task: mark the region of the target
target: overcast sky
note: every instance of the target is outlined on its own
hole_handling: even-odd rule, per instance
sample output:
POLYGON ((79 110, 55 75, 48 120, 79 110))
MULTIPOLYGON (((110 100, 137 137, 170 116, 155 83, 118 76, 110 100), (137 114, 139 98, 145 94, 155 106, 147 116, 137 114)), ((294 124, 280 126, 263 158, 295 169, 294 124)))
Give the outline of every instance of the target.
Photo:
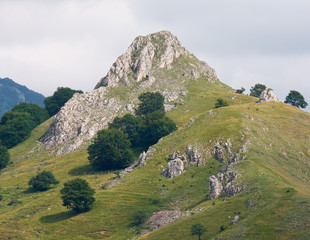
POLYGON ((296 90, 302 93, 310 105, 310 0, 304 0, 148 0, 44 0, 0 0, 0 78, 8 77, 21 84, 46 96, 51 95, 59 85, 87 91, 92 90, 100 78, 104 77, 117 57, 124 52, 136 36, 145 35, 162 30, 168 30, 175 34, 185 47, 200 59, 205 61, 216 70, 221 81, 235 88, 245 87, 247 90, 256 83, 262 83, 273 89, 283 102, 289 90, 296 90))

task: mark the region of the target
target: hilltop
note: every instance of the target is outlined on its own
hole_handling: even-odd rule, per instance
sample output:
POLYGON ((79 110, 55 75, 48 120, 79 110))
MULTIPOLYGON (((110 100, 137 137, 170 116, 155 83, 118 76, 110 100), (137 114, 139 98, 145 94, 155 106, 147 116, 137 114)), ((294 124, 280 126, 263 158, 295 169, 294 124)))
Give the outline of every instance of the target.
POLYGON ((75 94, 56 116, 37 127, 32 133, 31 137, 10 151, 12 162, 0 175, 0 194, 4 197, 1 201, 0 229, 3 239, 193 239, 190 229, 193 224, 200 223, 208 229, 201 239, 309 239, 310 215, 309 159, 310 155, 310 113, 280 102, 270 102, 258 103, 258 98, 236 93, 234 89, 221 82, 213 69, 187 51, 171 33, 164 31, 142 37, 137 37, 125 53, 117 59, 105 77, 100 80, 93 91, 83 94, 75 94), (136 153, 137 163, 144 162, 132 171, 97 172, 89 164, 86 148, 98 130, 106 127, 113 118, 132 111, 137 106, 139 94, 146 91, 159 91, 165 96, 167 115, 178 125, 178 130, 163 138, 143 154, 136 153), (76 214, 62 206, 59 191, 65 182, 78 177, 86 179, 95 190, 96 205, 88 213, 76 214), (44 170, 50 170, 60 182, 59 186, 45 192, 31 192, 27 186, 29 179, 44 170), (133 226, 133 217, 139 210, 148 218, 144 225, 133 226), (229 106, 214 109, 214 104, 219 97, 228 102, 229 106))
POLYGON ((34 91, 30 90, 25 86, 23 86, 19 84, 8 78, 0 78, 0 117, 6 112, 10 110, 17 104, 21 102, 28 102, 37 104, 44 107, 44 99, 45 97, 41 94, 34 91))

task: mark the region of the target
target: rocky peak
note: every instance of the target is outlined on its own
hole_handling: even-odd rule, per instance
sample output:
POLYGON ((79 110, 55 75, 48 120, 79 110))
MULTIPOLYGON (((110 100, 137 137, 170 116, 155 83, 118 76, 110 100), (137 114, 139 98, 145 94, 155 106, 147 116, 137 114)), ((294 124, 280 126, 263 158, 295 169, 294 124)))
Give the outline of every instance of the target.
POLYGON ((218 80, 215 71, 206 63, 199 60, 192 54, 186 50, 174 35, 167 31, 164 31, 148 35, 137 37, 124 54, 120 56, 112 66, 105 77, 100 80, 93 91, 88 92, 81 94, 75 94, 55 116, 48 130, 41 139, 46 149, 57 147, 56 155, 70 153, 85 143, 94 136, 98 131, 107 127, 109 122, 113 121, 116 116, 121 116, 129 112, 133 112, 138 102, 138 96, 144 92, 160 92, 165 98, 166 104, 172 101, 181 101, 188 91, 187 87, 189 81, 199 79, 211 82, 218 80))
POLYGON ((106 76, 99 81, 95 88, 103 86, 117 87, 119 82, 121 82, 129 87, 132 81, 139 82, 148 77, 153 67, 162 68, 170 68, 171 63, 182 54, 190 54, 182 45, 176 37, 167 31, 162 31, 160 32, 144 36, 138 36, 129 47, 125 53, 119 57, 110 69, 106 76))
POLYGON ((280 102, 279 98, 278 98, 272 90, 268 88, 266 88, 261 94, 259 98, 259 103, 266 102, 280 102))

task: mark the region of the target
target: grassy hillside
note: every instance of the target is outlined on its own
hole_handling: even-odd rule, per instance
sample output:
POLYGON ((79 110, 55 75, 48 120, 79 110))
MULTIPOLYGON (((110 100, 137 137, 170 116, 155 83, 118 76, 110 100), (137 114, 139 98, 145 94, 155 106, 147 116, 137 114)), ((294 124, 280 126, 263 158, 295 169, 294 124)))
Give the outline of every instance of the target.
POLYGON ((0 193, 3 197, 0 208, 0 239, 194 239, 189 230, 193 223, 202 223, 208 229, 201 239, 309 239, 310 215, 309 159, 310 155, 310 114, 296 108, 280 103, 272 103, 256 104, 257 99, 243 95, 235 94, 233 90, 219 82, 213 83, 197 80, 188 86, 189 92, 182 103, 177 102, 177 108, 167 114, 177 123, 179 130, 171 134, 154 146, 157 150, 153 157, 147 161, 147 165, 134 171, 123 178, 121 184, 105 191, 104 186, 116 177, 118 172, 95 172, 88 163, 86 148, 67 155, 54 157, 53 151, 42 150, 38 140, 46 130, 51 120, 46 122, 35 129, 30 139, 10 150, 12 164, 2 171, 0 177, 0 193), (209 189, 208 178, 218 172, 223 164, 210 155, 206 160, 206 165, 201 167, 187 167, 185 173, 172 179, 165 178, 161 173, 167 165, 166 157, 174 150, 183 150, 187 144, 196 144, 207 152, 211 151, 216 139, 229 139, 233 145, 232 149, 236 152, 247 139, 251 143, 245 159, 234 166, 239 173, 238 182, 246 188, 236 196, 229 198, 221 197, 210 201, 206 200, 209 189), (92 210, 86 213, 76 214, 62 206, 59 192, 64 182, 77 177, 85 178, 96 191, 96 201, 92 210), (149 217, 154 212, 167 209, 172 210, 179 209, 189 215, 145 235, 136 234, 144 227, 132 227, 132 217, 138 211, 142 211, 149 217), (46 192, 33 193, 27 188, 30 178, 43 170, 50 170, 60 182, 58 186, 46 192), (226 99, 230 106, 213 110, 214 102, 219 97, 226 99), (235 215, 242 217, 235 226, 230 224, 235 215), (19 203, 9 206, 12 199, 18 199, 19 203), (225 230, 220 232, 221 225, 225 230), (191 118, 193 123, 189 124, 191 118))

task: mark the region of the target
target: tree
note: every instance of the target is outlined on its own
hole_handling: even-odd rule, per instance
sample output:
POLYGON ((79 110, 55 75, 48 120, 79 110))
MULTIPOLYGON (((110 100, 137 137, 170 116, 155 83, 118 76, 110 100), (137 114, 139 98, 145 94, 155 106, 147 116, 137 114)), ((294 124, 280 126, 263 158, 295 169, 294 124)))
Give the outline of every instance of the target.
POLYGON ((145 117, 144 124, 141 131, 141 139, 144 139, 141 143, 142 146, 146 149, 150 146, 157 143, 159 139, 167 135, 176 130, 177 130, 176 124, 169 118, 165 116, 165 112, 159 111, 154 111, 156 112, 148 113, 145 117))
POLYGON ((10 160, 10 156, 6 147, 1 145, 0 146, 0 169, 2 169, 6 167, 10 160))
POLYGON ((11 111, 4 114, 3 118, 1 118, 0 131, 0 143, 8 148, 11 148, 15 146, 19 143, 26 139, 30 134, 32 129, 33 129, 33 125, 31 121, 31 117, 29 113, 23 112, 15 112, 11 111), (2 119, 5 118, 5 120, 2 119))
POLYGON ((216 101, 215 106, 214 108, 218 108, 222 107, 229 106, 228 102, 222 98, 218 98, 216 101))
POLYGON ((303 95, 298 92, 299 91, 291 90, 287 97, 286 98, 285 103, 301 108, 305 108, 309 105, 308 104, 304 99, 303 95))
POLYGON ((140 132, 142 124, 142 120, 141 117, 137 116, 133 116, 132 114, 127 114, 122 117, 123 118, 116 117, 113 122, 109 124, 109 128, 111 129, 112 128, 118 129, 122 131, 127 134, 132 145, 132 147, 136 147, 139 145, 140 137, 140 132))
POLYGON ((237 89, 236 92, 236 93, 240 94, 244 94, 243 93, 245 90, 246 89, 242 87, 241 89, 237 89))
POLYGON ((3 114, 0 121, 0 142, 8 148, 14 147, 14 146, 23 141, 30 135, 32 129, 44 121, 49 117, 47 111, 39 105, 31 103, 27 103, 23 102, 14 106, 13 109, 3 114))
POLYGON ((59 181, 56 180, 52 172, 48 171, 44 171, 34 176, 36 177, 32 177, 28 184, 32 187, 33 190, 38 191, 45 191, 51 188, 51 185, 55 184, 53 185, 59 184, 59 181))
POLYGON ((205 231, 206 233, 206 228, 202 225, 199 223, 192 225, 191 228, 191 234, 194 235, 198 235, 198 239, 200 240, 202 238, 200 238, 205 231))
POLYGON ((141 102, 136 110, 136 115, 141 116, 145 116, 149 113, 153 112, 158 111, 164 112, 164 96, 158 92, 155 93, 151 92, 148 92, 141 94, 138 98, 141 102))
POLYGON ((84 212, 90 210, 95 200, 94 196, 95 192, 89 185, 88 182, 83 179, 79 178, 69 181, 65 182, 64 184, 64 188, 60 190, 62 201, 63 199, 63 206, 65 206, 69 209, 71 209, 77 212, 84 212))
POLYGON ((256 84, 255 86, 251 87, 250 92, 250 96, 256 97, 260 97, 261 93, 267 88, 265 85, 261 84, 256 84))
POLYGON ((89 156, 88 158, 91 164, 95 169, 100 170, 120 169, 129 166, 134 160, 133 154, 131 148, 131 144, 128 138, 128 135, 124 133, 120 130, 112 128, 113 129, 107 129, 99 131, 92 144, 88 148, 88 152, 89 156))
POLYGON ((142 211, 138 211, 133 215, 132 220, 133 221, 132 224, 136 226, 141 224, 147 219, 147 215, 143 212, 142 211))
POLYGON ((45 98, 44 103, 45 103, 45 107, 50 116, 52 116, 56 114, 61 108, 63 106, 64 106, 67 101, 76 93, 83 93, 82 91, 78 90, 74 90, 70 88, 64 87, 58 87, 56 91, 54 92, 52 96, 45 98))
POLYGON ((29 113, 31 122, 32 122, 33 128, 37 126, 49 118, 48 111, 47 113, 46 109, 37 104, 31 103, 23 102, 14 106, 12 110, 10 111, 16 112, 20 112, 29 113))

